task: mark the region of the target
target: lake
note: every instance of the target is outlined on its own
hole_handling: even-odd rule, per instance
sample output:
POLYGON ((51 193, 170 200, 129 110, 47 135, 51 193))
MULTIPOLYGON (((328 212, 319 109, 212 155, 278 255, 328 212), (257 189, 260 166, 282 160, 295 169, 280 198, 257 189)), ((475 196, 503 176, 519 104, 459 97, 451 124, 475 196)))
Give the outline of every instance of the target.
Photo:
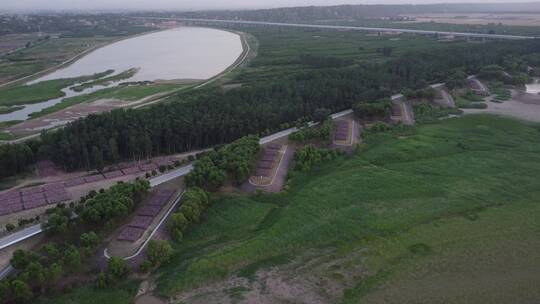
POLYGON ((216 29, 189 27, 182 27, 144 35, 120 41, 98 49, 85 56, 71 65, 33 81, 37 82, 47 80, 76 77, 84 75, 90 75, 112 69, 117 73, 133 68, 140 68, 139 72, 132 77, 123 81, 144 81, 194 79, 208 79, 220 73, 236 61, 243 51, 240 37, 236 34, 216 29))
MULTIPOLYGON (((53 79, 71 78, 103 72, 110 69, 114 69, 116 74, 134 68, 140 69, 136 74, 129 78, 121 80, 121 82, 172 80, 205 80, 217 75, 225 70, 235 62, 242 53, 243 49, 240 36, 230 32, 215 29, 192 27, 181 27, 168 30, 146 34, 116 42, 98 49, 81 58, 72 64, 30 82, 30 84, 53 79)), ((48 100, 40 103, 26 105, 23 109, 6 114, 0 114, 0 121, 21 120, 27 120, 30 114, 59 103, 65 98, 89 93, 104 88, 99 86, 79 92, 75 92, 67 88, 63 89, 65 97, 48 100)))

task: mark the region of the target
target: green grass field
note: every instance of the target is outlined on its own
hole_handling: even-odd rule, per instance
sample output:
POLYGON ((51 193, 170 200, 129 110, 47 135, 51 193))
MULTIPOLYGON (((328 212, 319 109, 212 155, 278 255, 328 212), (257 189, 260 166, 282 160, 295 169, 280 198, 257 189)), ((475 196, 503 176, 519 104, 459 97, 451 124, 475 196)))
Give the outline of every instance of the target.
POLYGON ((123 283, 118 286, 105 289, 98 289, 91 285, 83 287, 77 287, 70 291, 58 296, 53 296, 50 298, 41 299, 40 304, 93 304, 97 303, 102 304, 129 304, 133 303, 132 299, 135 296, 139 286, 140 281, 129 281, 124 283, 123 283))
POLYGON ((98 79, 114 72, 114 69, 102 72, 92 75, 88 75, 72 78, 49 80, 27 85, 25 84, 13 87, 9 87, 0 89, 0 106, 10 106, 36 103, 65 96, 65 93, 61 90, 67 87, 79 82, 89 81, 94 79, 98 79))
POLYGON ((352 60, 355 63, 384 61, 409 51, 429 48, 444 47, 448 44, 438 42, 435 39, 410 35, 390 36, 370 36, 366 32, 346 31, 340 32, 315 29, 297 29, 285 28, 281 29, 269 28, 250 28, 240 27, 235 30, 248 33, 258 40, 257 57, 252 60, 248 67, 244 68, 237 76, 235 82, 241 82, 264 81, 303 71, 314 68, 301 64, 300 55, 312 55, 352 60), (380 49, 387 47, 392 49, 390 57, 384 56, 380 49))
MULTIPOLYGON (((271 297, 274 291, 263 280, 269 276, 267 269, 281 270, 276 272, 280 279, 306 291, 294 301, 306 300, 308 294, 332 303, 402 303, 403 296, 411 302, 432 303, 492 302, 496 297, 525 299, 529 296, 538 296, 538 256, 540 229, 538 220, 540 184, 538 177, 540 167, 540 126, 487 115, 448 119, 436 124, 419 126, 412 135, 382 134, 370 136, 367 144, 359 154, 327 164, 306 175, 293 175, 288 193, 248 197, 234 197, 222 199, 211 209, 203 222, 187 233, 184 240, 177 245, 175 258, 158 273, 158 292, 167 296, 225 280, 234 275, 252 279, 240 296, 247 294, 259 283, 267 287, 267 296, 271 297)), ((192 301, 202 303, 214 294, 222 296, 228 293, 216 286, 213 290, 193 294, 192 301)), ((275 298, 276 303, 294 299, 275 298)))

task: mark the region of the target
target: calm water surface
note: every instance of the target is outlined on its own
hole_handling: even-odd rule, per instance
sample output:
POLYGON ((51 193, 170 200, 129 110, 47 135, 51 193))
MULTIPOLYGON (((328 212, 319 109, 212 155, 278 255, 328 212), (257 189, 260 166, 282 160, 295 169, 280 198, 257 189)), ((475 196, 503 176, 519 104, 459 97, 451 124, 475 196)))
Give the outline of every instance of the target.
MULTIPOLYGON (((110 69, 114 69, 116 74, 135 67, 140 69, 134 76, 128 79, 123 79, 122 82, 191 79, 208 79, 220 73, 233 64, 243 51, 241 40, 238 35, 225 31, 207 28, 183 27, 144 35, 117 42, 94 51, 72 64, 35 80, 28 84, 54 79, 71 78, 103 72, 110 69)), ((61 102, 65 98, 89 93, 105 87, 97 87, 81 92, 75 92, 65 88, 66 97, 53 99, 39 103, 27 105, 23 109, 7 114, 0 115, 0 121, 25 120, 29 118, 29 114, 36 112, 61 102)))
POLYGON ((55 79, 76 77, 84 75, 90 75, 112 69, 117 73, 133 68, 140 68, 139 72, 131 78, 123 81, 146 81, 182 79, 207 79, 220 73, 233 63, 242 54, 242 44, 239 36, 233 33, 219 30, 204 28, 183 27, 149 34, 117 42, 97 50, 82 58, 68 67, 58 70, 35 81, 36 82, 55 79))

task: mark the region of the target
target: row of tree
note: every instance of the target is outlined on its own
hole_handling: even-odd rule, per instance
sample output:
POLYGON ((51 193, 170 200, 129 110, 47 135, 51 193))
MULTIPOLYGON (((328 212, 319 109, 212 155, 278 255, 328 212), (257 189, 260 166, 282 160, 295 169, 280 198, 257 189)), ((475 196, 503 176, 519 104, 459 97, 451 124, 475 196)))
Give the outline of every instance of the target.
POLYGON ((191 225, 199 222, 202 215, 211 205, 211 200, 208 192, 200 188, 193 187, 186 190, 182 199, 182 205, 177 212, 173 213, 168 223, 169 230, 173 238, 178 241, 182 239, 185 232, 191 225))
MULTIPOLYGON (((489 42, 484 44, 453 45, 448 48, 407 53, 386 62, 331 69, 312 70, 268 83, 261 83, 226 91, 218 89, 201 91, 189 96, 172 97, 171 102, 140 110, 117 110, 80 119, 57 131, 44 132, 41 143, 28 146, 35 154, 23 159, 16 166, 10 165, 9 154, 0 154, 0 166, 11 166, 9 170, 0 170, 8 175, 18 172, 36 159, 35 152, 41 158, 48 158, 68 170, 83 168, 91 169, 126 159, 143 159, 157 155, 194 150, 228 143, 249 134, 261 134, 277 130, 282 126, 306 118, 313 119, 318 108, 335 112, 349 108, 356 102, 377 100, 405 90, 416 91, 426 87, 430 83, 455 79, 457 75, 478 73, 483 66, 503 63, 510 56, 517 58, 540 51, 540 41, 534 40, 489 42)), ((25 150, 25 143, 9 148, 25 150)))
POLYGON ((255 166, 260 150, 259 137, 251 135, 239 139, 216 150, 207 153, 203 155, 195 162, 193 170, 185 177, 185 182, 188 187, 198 187, 210 190, 214 190, 222 186, 228 179, 237 184, 248 178, 255 166))

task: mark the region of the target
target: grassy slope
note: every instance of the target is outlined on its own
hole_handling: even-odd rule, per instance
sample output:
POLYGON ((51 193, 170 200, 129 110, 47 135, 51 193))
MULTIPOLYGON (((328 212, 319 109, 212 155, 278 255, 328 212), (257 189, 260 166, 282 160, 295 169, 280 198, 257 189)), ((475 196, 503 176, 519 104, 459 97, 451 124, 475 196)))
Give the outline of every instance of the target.
MULTIPOLYGON (((404 278, 405 272, 427 270, 426 278, 434 273, 428 268, 448 259, 440 267, 442 272, 452 270, 453 265, 459 265, 460 251, 476 250, 493 257, 493 261, 501 261, 500 248, 517 245, 513 234, 490 239, 484 235, 493 235, 493 229, 523 232, 528 239, 539 237, 538 226, 531 223, 530 213, 539 211, 536 205, 540 187, 538 176, 540 165, 538 127, 492 116, 471 116, 447 120, 440 124, 419 127, 415 135, 405 139, 385 135, 373 138, 366 151, 350 159, 335 162, 317 170, 308 177, 295 177, 289 193, 262 197, 226 199, 214 207, 205 222, 187 234, 186 239, 177 246, 177 254, 173 262, 162 270, 158 282, 158 289, 162 294, 170 295, 248 270, 252 274, 259 266, 285 263, 290 256, 301 257, 312 251, 335 250, 344 256, 355 256, 357 252, 367 250, 367 256, 347 262, 361 264, 370 274, 358 281, 346 292, 345 301, 354 303, 387 280, 396 285, 410 282, 404 278), (410 264, 411 246, 420 242, 428 255, 418 254, 418 262, 410 264), (515 211, 516 222, 494 211, 506 207, 511 212, 515 211), (463 232, 472 227, 479 227, 478 235, 463 232), (476 237, 493 245, 479 247, 476 237), (441 236, 451 238, 450 244, 446 244, 441 236), (472 222, 463 218, 475 219, 479 216, 481 220, 472 222), (483 225, 485 217, 489 225, 483 225)), ((445 294, 436 292, 447 281, 424 280, 432 285, 433 297, 454 296, 452 292, 445 294)), ((521 255, 534 254, 538 246, 524 247, 521 255)), ((495 263, 500 269, 505 270, 506 263, 495 263)), ((475 266, 474 256, 470 255, 470 263, 475 266)), ((417 295, 422 290, 414 290, 411 295, 417 295)), ((344 268, 351 265, 337 265, 344 268)))

